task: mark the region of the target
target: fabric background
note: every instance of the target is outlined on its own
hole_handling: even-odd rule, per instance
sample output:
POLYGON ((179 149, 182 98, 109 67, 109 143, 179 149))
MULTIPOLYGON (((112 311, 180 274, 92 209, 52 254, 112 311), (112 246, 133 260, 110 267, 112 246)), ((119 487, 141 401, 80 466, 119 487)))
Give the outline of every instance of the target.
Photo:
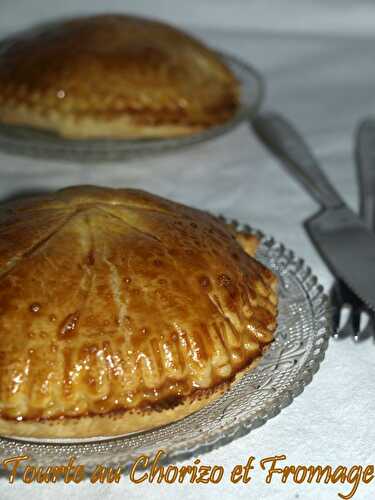
MULTIPOLYGON (((374 112, 375 64, 374 53, 375 4, 369 0, 348 1, 246 0, 134 1, 93 1, 0 0, 0 36, 38 21, 61 15, 108 10, 160 17, 186 28, 212 46, 232 53, 255 65, 267 79, 267 95, 264 108, 281 111, 293 121, 311 145, 328 176, 353 208, 358 205, 353 163, 353 133, 360 119, 374 112)), ((192 148, 158 157, 101 165, 91 165, 35 160, 0 153, 0 195, 2 199, 24 191, 50 190, 73 184, 91 184, 139 187, 176 200, 247 222, 282 241, 308 262, 325 287, 330 287, 332 277, 314 250, 301 225, 304 219, 316 211, 317 206, 292 179, 288 177, 257 141, 244 124, 222 138, 192 148)), ((374 361, 375 347, 372 339, 358 346, 350 340, 331 343, 326 358, 312 382, 293 404, 261 428, 227 445, 200 457, 203 463, 224 465, 227 471, 253 454, 258 461, 263 457, 285 453, 288 464, 368 465, 375 462, 374 395, 375 365, 374 361)), ((257 468, 250 483, 233 485, 224 480, 218 485, 134 485, 126 477, 117 485, 94 486, 87 482, 76 485, 25 485, 18 481, 12 485, 0 478, 0 498, 40 500, 54 497, 124 499, 171 499, 222 498, 293 499, 335 499, 339 491, 347 493, 350 485, 310 485, 282 484, 277 478, 269 485, 265 483, 263 473, 257 468)), ((375 483, 360 486, 355 498, 374 499, 375 483)))

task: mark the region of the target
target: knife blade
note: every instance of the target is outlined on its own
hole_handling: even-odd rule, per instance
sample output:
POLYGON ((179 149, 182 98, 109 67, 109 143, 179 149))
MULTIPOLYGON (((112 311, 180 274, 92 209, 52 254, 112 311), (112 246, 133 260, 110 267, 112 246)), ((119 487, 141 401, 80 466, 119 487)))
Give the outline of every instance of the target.
POLYGON ((321 206, 319 213, 308 219, 305 223, 305 227, 315 246, 333 273, 339 278, 360 298, 371 308, 375 311, 375 236, 352 210, 348 207, 320 169, 318 163, 302 138, 290 123, 281 116, 275 113, 264 113, 257 116, 252 123, 253 129, 260 140, 282 163, 287 169, 305 188, 321 206))

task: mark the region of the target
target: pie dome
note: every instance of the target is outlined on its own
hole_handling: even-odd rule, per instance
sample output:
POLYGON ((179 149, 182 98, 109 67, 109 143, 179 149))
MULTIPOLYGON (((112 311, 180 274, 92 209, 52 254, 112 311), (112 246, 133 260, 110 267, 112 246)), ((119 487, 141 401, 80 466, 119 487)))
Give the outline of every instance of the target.
POLYGON ((277 315, 276 277, 248 253, 254 253, 256 239, 238 233, 210 214, 137 190, 78 186, 59 191, 53 195, 30 198, 1 205, 0 217, 0 434, 10 435, 66 437, 112 435, 148 428, 175 420, 195 411, 219 395, 261 355, 265 346, 272 341, 277 315))
POLYGON ((0 44, 0 121, 49 129, 71 138, 102 137, 118 137, 122 138, 175 136, 189 134, 223 122, 232 116, 237 107, 238 97, 237 82, 229 69, 214 52, 190 36, 164 23, 132 16, 112 14, 66 19, 39 26, 11 36, 0 44))

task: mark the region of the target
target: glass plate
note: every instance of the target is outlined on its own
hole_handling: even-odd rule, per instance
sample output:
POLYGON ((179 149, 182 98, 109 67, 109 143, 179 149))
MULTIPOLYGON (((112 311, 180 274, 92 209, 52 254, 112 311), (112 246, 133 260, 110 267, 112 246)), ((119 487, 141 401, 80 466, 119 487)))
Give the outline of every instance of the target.
POLYGON ((161 139, 118 140, 108 139, 76 140, 63 138, 51 132, 26 127, 0 124, 0 150, 11 153, 26 155, 31 157, 70 160, 84 162, 114 161, 142 155, 148 155, 188 146, 220 136, 233 128, 241 122, 254 116, 260 107, 264 92, 263 80, 256 70, 246 63, 230 55, 218 53, 219 57, 229 66, 240 83, 240 105, 235 115, 222 125, 212 127, 202 132, 179 138, 161 139))
POLYGON ((298 395, 311 380, 323 359, 331 331, 331 323, 328 311, 327 299, 317 279, 303 260, 295 257, 294 253, 275 241, 245 226, 239 226, 240 229, 257 235, 262 239, 256 257, 274 271, 279 278, 279 305, 278 326, 275 339, 256 368, 245 376, 219 399, 197 412, 181 420, 154 430, 119 437, 85 440, 28 440, 0 438, 0 458, 26 454, 38 465, 64 464, 72 456, 89 469, 97 464, 129 466, 141 454, 152 456, 160 449, 166 452, 168 461, 185 458, 227 443, 261 425, 276 415, 298 395))

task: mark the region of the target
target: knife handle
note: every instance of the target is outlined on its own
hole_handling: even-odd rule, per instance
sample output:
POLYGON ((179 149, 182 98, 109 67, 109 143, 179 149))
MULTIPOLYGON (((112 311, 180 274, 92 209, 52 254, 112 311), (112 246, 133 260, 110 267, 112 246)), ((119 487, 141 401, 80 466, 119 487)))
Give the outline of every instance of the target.
POLYGON ((360 213, 362 218, 371 230, 375 230, 375 120, 371 119, 365 119, 360 125, 357 130, 355 153, 359 188, 360 208, 360 213))
POLYGON ((343 205, 342 199, 330 183, 325 175, 321 170, 315 158, 301 136, 287 120, 277 113, 262 113, 255 117, 252 123, 253 128, 256 134, 269 150, 280 160, 287 169, 305 188, 318 203, 325 208, 332 208, 343 205))

